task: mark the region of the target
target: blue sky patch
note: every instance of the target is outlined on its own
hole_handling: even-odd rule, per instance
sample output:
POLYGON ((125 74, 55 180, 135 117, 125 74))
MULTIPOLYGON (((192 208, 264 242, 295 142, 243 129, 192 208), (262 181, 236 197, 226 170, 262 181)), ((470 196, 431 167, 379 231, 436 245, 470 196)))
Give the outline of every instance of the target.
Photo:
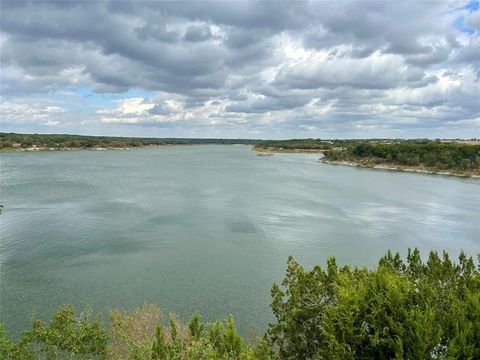
POLYGON ((462 16, 455 20, 453 24, 454 28, 455 28, 460 31, 468 34, 471 35, 475 34, 475 29, 465 25, 465 18, 462 16))

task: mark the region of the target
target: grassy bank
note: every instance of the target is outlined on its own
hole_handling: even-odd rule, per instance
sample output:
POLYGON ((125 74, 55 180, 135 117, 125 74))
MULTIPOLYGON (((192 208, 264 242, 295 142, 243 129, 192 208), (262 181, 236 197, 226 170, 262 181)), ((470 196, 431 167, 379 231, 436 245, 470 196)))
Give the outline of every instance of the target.
POLYGON ((71 306, 61 306, 48 324, 33 317, 31 329, 25 331, 18 341, 10 339, 4 327, 0 331, 0 358, 5 359, 220 359, 413 359, 480 359, 480 270, 473 260, 461 253, 456 263, 445 252, 441 257, 433 251, 424 263, 418 251, 408 251, 406 260, 389 252, 380 259, 375 269, 357 268, 338 266, 333 258, 329 259, 325 268, 318 266, 308 271, 289 257, 286 275, 281 285, 274 284, 271 291, 272 299, 271 307, 276 319, 268 328, 265 334, 245 340, 237 332, 233 318, 229 317, 225 322, 203 323, 196 313, 187 324, 174 317, 162 318, 158 307, 148 304, 129 313, 113 310, 109 313, 109 323, 106 327, 99 317, 87 312, 78 315, 71 306))

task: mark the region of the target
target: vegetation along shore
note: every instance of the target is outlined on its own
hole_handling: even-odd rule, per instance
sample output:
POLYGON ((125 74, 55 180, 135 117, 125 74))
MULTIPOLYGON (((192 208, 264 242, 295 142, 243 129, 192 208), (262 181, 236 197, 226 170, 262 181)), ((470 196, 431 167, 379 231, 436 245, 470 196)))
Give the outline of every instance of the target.
POLYGON ((357 166, 371 168, 446 175, 480 177, 480 145, 473 145, 457 142, 441 142, 430 141, 426 142, 378 143, 362 143, 348 147, 325 150, 324 156, 321 160, 328 163, 357 166))
POLYGON ((0 133, 0 151, 78 150, 83 149, 101 150, 114 149, 124 149, 154 146, 217 144, 230 145, 237 144, 252 145, 257 154, 270 157, 275 152, 300 153, 315 153, 322 154, 321 161, 325 163, 391 170, 470 177, 480 177, 480 141, 475 139, 469 140, 452 139, 448 140, 439 140, 417 139, 413 140, 395 139, 334 140, 314 139, 270 140, 246 139, 160 138, 117 137, 46 134, 28 134, 0 133))
POLYGON ((254 145, 254 150, 261 152, 317 152, 322 154, 321 161, 325 163, 381 169, 457 176, 480 177, 480 143, 476 140, 431 140, 419 139, 415 140, 389 139, 354 140, 332 140, 306 139, 304 140, 270 141, 260 142, 254 145))
POLYGON ((76 150, 89 149, 94 150, 135 148, 153 146, 182 145, 221 144, 225 145, 236 144, 252 145, 259 141, 258 140, 244 139, 216 139, 212 138, 208 139, 200 138, 158 138, 124 137, 92 136, 57 134, 28 134, 6 133, 0 133, 0 150, 7 151, 32 151, 65 150, 76 150))
POLYGON ((388 253, 380 259, 375 269, 357 268, 337 265, 334 258, 329 259, 325 268, 316 265, 312 270, 306 270, 292 258, 288 258, 286 275, 281 285, 274 284, 271 290, 272 300, 271 306, 275 319, 263 336, 252 336, 247 342, 236 330, 235 323, 231 315, 225 322, 203 323, 197 313, 185 324, 173 316, 168 319, 162 318, 158 307, 147 304, 129 313, 113 310, 109 313, 109 325, 105 327, 100 317, 88 312, 77 315, 73 307, 66 305, 59 308, 48 323, 33 317, 31 329, 24 331, 19 340, 11 339, 4 327, 0 326, 0 358, 5 359, 182 359, 188 360, 215 359, 394 359, 480 359, 480 265, 462 252, 455 263, 445 251, 442 256, 432 251, 425 263, 418 250, 409 251, 405 261, 397 254, 388 253))

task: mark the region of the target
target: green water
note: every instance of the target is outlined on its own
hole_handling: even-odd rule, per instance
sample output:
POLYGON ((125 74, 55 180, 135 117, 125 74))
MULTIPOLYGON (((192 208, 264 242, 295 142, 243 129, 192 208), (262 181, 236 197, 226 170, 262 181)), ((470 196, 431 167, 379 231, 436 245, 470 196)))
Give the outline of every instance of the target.
POLYGON ((272 320, 269 308, 271 284, 281 280, 287 256, 292 255, 305 265, 324 264, 328 256, 336 256, 339 262, 370 266, 388 249, 405 251, 409 247, 418 247, 422 250, 445 250, 457 255, 461 248, 471 255, 480 252, 480 180, 360 169, 319 163, 317 155, 279 154, 272 157, 258 157, 246 146, 211 146, 148 148, 136 150, 21 153, 1 153, 1 200, 6 207, 1 216, 1 319, 14 334, 27 326, 33 306, 40 317, 46 317, 61 303, 71 303, 82 309, 87 305, 105 313, 106 309, 116 307, 127 310, 148 301, 158 304, 166 314, 173 312, 184 318, 198 310, 205 320, 222 319, 232 312, 242 333, 265 330, 267 321, 272 320))

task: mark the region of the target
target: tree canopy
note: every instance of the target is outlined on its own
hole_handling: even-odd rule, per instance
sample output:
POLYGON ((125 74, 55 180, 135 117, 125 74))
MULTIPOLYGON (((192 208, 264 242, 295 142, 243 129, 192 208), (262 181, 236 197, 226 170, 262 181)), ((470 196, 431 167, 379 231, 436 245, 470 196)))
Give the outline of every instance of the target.
POLYGON ((366 164, 393 164, 409 166, 422 166, 428 169, 440 170, 473 171, 480 171, 480 145, 473 145, 455 142, 441 142, 429 141, 425 143, 410 142, 394 143, 360 143, 349 147, 338 149, 332 149, 325 152, 325 159, 335 161, 354 161, 366 164))

